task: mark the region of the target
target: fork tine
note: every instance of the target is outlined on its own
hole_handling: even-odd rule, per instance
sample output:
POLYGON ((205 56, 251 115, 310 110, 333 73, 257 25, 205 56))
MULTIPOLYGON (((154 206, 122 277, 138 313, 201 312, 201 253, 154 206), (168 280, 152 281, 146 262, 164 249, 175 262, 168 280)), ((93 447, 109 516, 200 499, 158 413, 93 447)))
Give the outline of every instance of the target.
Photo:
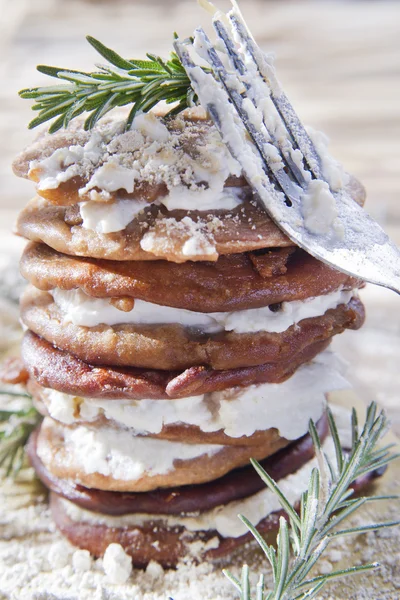
POLYGON ((200 28, 195 31, 207 55, 202 57, 207 59, 236 109, 247 131, 257 148, 266 166, 269 177, 283 191, 291 205, 299 202, 303 191, 289 176, 284 169, 284 159, 283 155, 274 144, 270 133, 266 127, 263 118, 263 114, 256 104, 245 93, 243 97, 239 92, 241 82, 236 75, 227 72, 215 49, 204 31, 200 28), (253 123, 256 119, 258 127, 253 123))
POLYGON ((322 172, 320 159, 312 141, 294 109, 280 85, 276 77, 274 68, 269 64, 261 50, 253 39, 244 22, 234 9, 228 15, 234 29, 240 40, 247 50, 248 54, 262 77, 269 85, 271 92, 271 98, 274 104, 292 137, 295 141, 315 178, 325 180, 322 172))
MULTIPOLYGON (((260 197, 268 212, 268 200, 273 199, 275 205, 286 207, 285 197, 271 181, 266 171, 267 167, 257 147, 249 141, 247 130, 232 103, 226 90, 213 74, 205 72, 202 68, 194 63, 187 49, 187 45, 193 45, 192 41, 188 40, 183 43, 178 40, 174 40, 174 47, 200 100, 202 105, 210 114, 221 136, 231 153, 241 164, 243 171, 253 190, 260 197)), ((282 219, 288 219, 283 214, 282 219)))
MULTIPOLYGON (((292 175, 303 188, 308 180, 306 171, 300 169, 298 165, 293 161, 292 155, 297 145, 288 129, 275 105, 275 110, 284 127, 284 136, 277 137, 273 132, 269 131, 273 143, 280 151, 285 165, 292 175)), ((248 72, 244 63, 238 52, 236 51, 234 43, 224 24, 219 18, 214 18, 213 23, 214 27, 218 36, 223 42, 234 68, 240 73, 244 85, 247 91, 251 91, 254 81, 249 81, 248 72)), ((258 79, 258 86, 264 87, 264 98, 271 98, 271 90, 267 83, 262 77, 260 73, 257 69, 253 77, 258 79)), ((256 98, 251 98, 254 105, 259 108, 259 103, 256 98)), ((265 115, 263 121, 266 128, 268 129, 265 120, 265 115)))

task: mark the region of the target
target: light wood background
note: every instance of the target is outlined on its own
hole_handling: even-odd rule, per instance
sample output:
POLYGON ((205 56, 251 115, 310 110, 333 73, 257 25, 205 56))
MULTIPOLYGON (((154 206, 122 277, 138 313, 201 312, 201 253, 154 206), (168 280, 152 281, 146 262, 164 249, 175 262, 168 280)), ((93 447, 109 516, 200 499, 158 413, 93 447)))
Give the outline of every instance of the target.
MULTIPOLYGON (((279 76, 303 120, 314 127, 323 130, 331 137, 333 153, 346 167, 363 181, 368 191, 368 208, 400 245, 400 3, 392 1, 281 1, 242 0, 242 8, 254 33, 264 49, 276 53, 279 76)), ((41 63, 88 69, 99 59, 83 37, 89 33, 128 57, 143 57, 147 50, 165 55, 170 51, 173 31, 188 36, 199 23, 206 24, 208 20, 193 0, 176 2, 148 0, 144 1, 20 0, 0 0, 0 76, 0 176, 2 185, 0 199, 0 265, 15 260, 22 243, 10 235, 15 214, 32 195, 32 185, 13 176, 9 165, 16 153, 33 139, 34 134, 25 128, 32 115, 29 102, 18 99, 17 90, 44 83, 49 80, 35 72, 35 65, 41 63)), ((398 396, 400 389, 400 298, 390 292, 369 285, 363 294, 368 313, 367 325, 360 332, 347 332, 334 342, 350 362, 352 375, 368 396, 376 398, 389 409, 396 430, 400 433, 400 412, 398 396)), ((228 1, 221 0, 219 5, 228 7, 228 1)))

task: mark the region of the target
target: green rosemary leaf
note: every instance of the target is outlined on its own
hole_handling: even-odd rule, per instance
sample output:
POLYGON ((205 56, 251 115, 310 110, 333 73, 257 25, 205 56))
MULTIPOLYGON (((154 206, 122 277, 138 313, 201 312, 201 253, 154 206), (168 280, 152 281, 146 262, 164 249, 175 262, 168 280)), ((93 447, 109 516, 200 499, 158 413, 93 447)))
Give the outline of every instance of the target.
POLYGON ((50 126, 48 131, 50 132, 51 134, 56 132, 64 127, 64 114, 63 114, 55 120, 50 126))
POLYGON ((72 70, 59 67, 55 67, 44 65, 38 65, 36 68, 38 72, 42 73, 51 77, 57 78, 59 77, 59 73, 66 72, 78 74, 84 74, 81 72, 72 70))
MULTIPOLYGON (((366 503, 375 502, 373 501, 392 500, 399 500, 400 496, 396 495, 383 495, 379 496, 373 496, 365 497, 363 498, 365 502, 366 503)), ((338 506, 338 510, 342 508, 345 508, 353 503, 355 503, 359 501, 359 499, 354 499, 352 500, 343 502, 338 506)))
POLYGON ((95 77, 88 74, 77 74, 73 72, 67 70, 59 72, 58 77, 60 79, 66 80, 72 83, 76 84, 80 84, 87 87, 95 85, 98 83, 95 77))
POLYGON ((328 408, 327 414, 328 418, 329 427, 332 438, 334 442, 337 465, 337 468, 339 472, 343 469, 343 454, 340 440, 338 432, 333 416, 332 411, 328 408))
POLYGON ((279 523, 278 543, 277 562, 278 566, 275 585, 276 588, 275 593, 277 599, 281 598, 286 583, 289 566, 290 552, 289 532, 287 522, 283 517, 281 517, 279 523))
POLYGON ((361 469, 360 470, 358 474, 359 477, 368 473, 372 470, 377 470, 388 465, 389 463, 399 459, 400 458, 400 454, 396 454, 388 457, 384 458, 378 462, 374 462, 371 466, 374 468, 370 469, 370 465, 366 465, 365 468, 361 469))
POLYGON ((250 586, 249 573, 249 569, 248 565, 244 564, 242 568, 241 580, 242 582, 242 588, 241 590, 242 600, 251 600, 250 597, 250 586))
POLYGON ((357 527, 347 529, 334 532, 328 535, 331 538, 342 536, 365 533, 372 531, 375 531, 380 529, 387 528, 395 527, 400 525, 400 521, 395 521, 391 522, 388 522, 357 527))
POLYGON ((323 579, 323 580, 314 587, 312 588, 307 592, 303 594, 298 597, 302 600, 309 600, 316 597, 319 593, 325 586, 327 582, 326 578, 323 579))
POLYGON ((301 548, 299 556, 303 559, 307 555, 314 536, 316 523, 318 514, 317 512, 319 496, 320 481, 318 469, 314 468, 311 474, 307 493, 304 497, 306 498, 305 505, 303 511, 303 516, 301 532, 301 548))
POLYGON ((31 399, 31 396, 28 394, 21 392, 22 393, 5 390, 0 390, 0 396, 2 395, 7 396, 14 397, 31 399))
POLYGON ((41 112, 38 117, 34 119, 29 123, 28 128, 31 129, 47 121, 52 118, 61 114, 64 115, 66 111, 70 107, 73 102, 72 98, 71 100, 67 100, 51 109, 46 110, 41 112))
POLYGON ((338 526, 341 522, 350 516, 356 511, 364 504, 366 503, 366 498, 361 498, 354 501, 351 505, 336 513, 331 519, 328 524, 324 529, 324 535, 328 534, 331 530, 338 526))
POLYGON ((325 581, 339 578, 340 577, 352 575, 356 573, 377 569, 380 565, 376 562, 364 565, 360 565, 337 571, 322 575, 303 582, 298 588, 310 586, 321 581, 325 581))
POLYGON ((293 568, 292 572, 288 578, 287 583, 287 587, 294 586, 297 590, 296 583, 305 579, 316 564, 328 545, 330 540, 325 537, 318 545, 312 554, 305 559, 299 559, 297 555, 293 568))
POLYGON ((16 476, 23 465, 25 453, 24 448, 31 433, 39 423, 42 418, 33 406, 31 397, 23 393, 10 392, 1 389, 0 394, 5 395, 30 399, 31 401, 26 408, 20 410, 4 409, 0 411, 0 467, 4 469, 4 473, 5 477, 16 476))
POLYGON ((91 44, 94 49, 109 62, 119 68, 124 70, 128 70, 132 69, 132 63, 124 59, 117 53, 111 49, 107 47, 99 41, 91 36, 86 36, 87 41, 91 44))
POLYGON ((239 592, 241 592, 242 586, 241 587, 241 582, 236 578, 233 576, 231 572, 225 569, 222 572, 231 582, 236 588, 239 592))
POLYGON ((269 546, 262 536, 247 518, 243 515, 239 515, 239 519, 244 523, 258 543, 260 547, 263 551, 271 565, 272 566, 274 562, 272 555, 270 546, 269 546))
POLYGON ((0 422, 4 422, 9 421, 12 416, 16 417, 25 416, 26 412, 26 410, 15 411, 9 410, 0 410, 0 422))
POLYGON ((261 466, 255 459, 251 459, 251 463, 261 478, 271 491, 273 491, 278 497, 283 508, 293 520, 300 529, 301 523, 299 517, 296 512, 280 489, 276 483, 261 466))
POLYGON ((170 74, 172 74, 172 70, 168 64, 168 62, 162 61, 161 57, 148 53, 147 52, 147 56, 153 64, 157 66, 155 67, 159 69, 162 71, 164 70, 170 74))
POLYGON ((358 419, 357 414, 355 409, 353 407, 352 411, 351 422, 352 442, 352 451, 354 451, 357 442, 359 437, 358 426, 358 419))
POLYGON ((86 101, 84 97, 82 100, 75 103, 71 108, 65 115, 63 121, 63 126, 64 128, 68 127, 69 124, 72 119, 78 116, 84 112, 85 110, 86 101))
POLYGON ((256 591, 256 600, 264 600, 264 577, 261 573, 259 580, 257 584, 256 591))
POLYGON ((145 61, 147 60, 130 60, 129 62, 133 65, 135 69, 140 69, 152 71, 161 71, 163 70, 161 66, 155 63, 151 60, 145 61))

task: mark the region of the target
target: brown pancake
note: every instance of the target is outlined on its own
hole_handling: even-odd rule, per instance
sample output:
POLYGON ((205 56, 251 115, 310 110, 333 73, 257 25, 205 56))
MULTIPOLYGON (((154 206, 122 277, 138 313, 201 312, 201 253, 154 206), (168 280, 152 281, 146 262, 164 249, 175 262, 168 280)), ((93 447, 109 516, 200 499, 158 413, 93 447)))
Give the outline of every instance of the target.
MULTIPOLYGON (((27 449, 31 463, 40 479, 48 489, 84 508, 99 513, 117 516, 134 513, 178 515, 184 513, 203 512, 224 504, 245 498, 262 490, 265 485, 251 465, 235 470, 216 480, 203 484, 155 490, 149 493, 127 493, 106 491, 86 488, 72 481, 55 477, 43 464, 37 455, 36 448, 38 429, 31 436, 27 449)), ((315 455, 311 435, 307 434, 261 462, 262 466, 276 482, 296 471, 315 455)), ((315 424, 321 441, 325 440, 328 434, 327 416, 325 415, 315 424)))
MULTIPOLYGON (((129 168, 137 169, 137 165, 131 163, 136 159, 140 159, 144 149, 155 140, 143 140, 138 146, 134 137, 127 141, 125 127, 128 114, 122 109, 110 116, 108 115, 96 124, 93 131, 84 131, 84 119, 79 117, 63 129, 53 134, 45 132, 39 135, 36 140, 17 156, 13 164, 14 174, 35 182, 40 182, 41 169, 40 165, 32 166, 33 161, 41 161, 51 156, 58 149, 73 146, 85 146, 94 132, 105 136, 99 153, 103 155, 97 166, 87 160, 82 172, 60 183, 57 188, 38 190, 40 195, 55 204, 68 206, 91 198, 89 194, 78 190, 87 184, 97 167, 109 159, 110 155, 123 157, 122 163, 129 168), (107 133, 107 129, 111 124, 112 130, 107 133)), ((174 137, 173 147, 168 150, 190 160, 188 164, 182 165, 183 171, 193 171, 193 158, 196 165, 215 171, 221 164, 211 166, 213 154, 222 143, 211 120, 207 116, 206 111, 200 107, 184 110, 174 117, 163 120, 164 112, 158 109, 153 111, 163 122, 174 137)), ((133 192, 129 193, 123 188, 110 193, 111 198, 143 199, 151 202, 168 193, 167 183, 157 180, 157 173, 151 170, 145 169, 145 179, 140 177, 136 180, 133 192)), ((229 185, 247 185, 243 177, 229 176, 225 183, 229 185)), ((198 183, 196 176, 183 173, 178 170, 172 175, 189 179, 186 184, 198 183)), ((167 144, 162 140, 158 140, 158 152, 168 151, 167 144)), ((166 157, 163 170, 172 163, 170 158, 166 157)))
POLYGON ((163 259, 179 263, 189 261, 216 261, 220 255, 257 250, 262 248, 294 246, 292 242, 282 233, 261 208, 255 206, 250 202, 229 212, 220 211, 201 213, 178 211, 169 212, 165 209, 153 205, 143 211, 122 231, 106 234, 101 234, 81 227, 79 218, 67 208, 53 205, 38 197, 30 201, 18 218, 15 232, 31 241, 43 242, 52 248, 65 254, 120 261, 135 260, 147 261, 163 259), (203 251, 199 250, 193 255, 184 254, 183 249, 185 244, 192 236, 193 227, 198 228, 202 246, 209 248, 203 251), (142 249, 141 240, 151 238, 151 251, 142 249))
MULTIPOLYGON (((293 244, 273 222, 262 208, 257 205, 254 199, 245 201, 242 205, 229 212, 225 211, 190 212, 180 211, 168 212, 164 207, 150 206, 137 216, 123 231, 107 234, 100 234, 82 227, 78 209, 54 205, 38 197, 33 199, 19 215, 16 228, 18 234, 32 241, 43 242, 52 248, 65 254, 120 261, 139 260, 143 261, 163 259, 178 263, 193 261, 216 261, 220 255, 234 254, 268 248, 293 246, 293 244), (189 255, 184 252, 184 245, 193 235, 193 228, 198 231, 200 249, 189 255), (146 251, 141 246, 142 240, 147 240, 146 251)), ((358 180, 352 179, 347 189, 357 202, 363 204, 366 195, 358 180)))
POLYGON ((311 344, 324 341, 348 328, 358 329, 364 321, 364 308, 360 300, 353 298, 349 303, 327 311, 324 316, 306 319, 280 333, 261 332, 249 334, 238 334, 231 332, 208 335, 177 325, 117 325, 112 327, 104 325, 90 328, 64 323, 62 314, 50 294, 37 290, 31 286, 26 290, 21 299, 21 317, 24 324, 31 330, 57 347, 74 355, 86 362, 97 365, 134 366, 144 368, 167 370, 182 370, 194 366, 208 366, 218 370, 234 369, 288 360, 311 344))
MULTIPOLYGON (((76 451, 66 438, 67 432, 72 432, 77 428, 61 425, 49 418, 45 418, 40 427, 37 443, 37 452, 47 470, 57 478, 73 480, 88 488, 127 492, 146 492, 161 488, 204 483, 221 477, 230 471, 248 464, 251 458, 261 460, 273 454, 290 443, 279 435, 276 429, 270 429, 263 443, 257 446, 218 446, 213 454, 202 454, 192 459, 184 460, 176 458, 172 469, 165 473, 155 473, 143 472, 133 479, 118 479, 111 475, 105 475, 98 472, 86 473, 79 462, 83 458, 77 456, 76 451)), ((164 443, 150 438, 140 438, 141 443, 147 439, 153 444, 157 442, 164 443)), ((95 428, 87 427, 87 432, 100 431, 95 428)), ((104 433, 108 432, 111 428, 104 428, 104 433)), ((135 436, 131 435, 129 439, 135 440, 135 436)))
POLYGON ((68 290, 79 288, 90 296, 104 298, 134 298, 158 304, 201 312, 225 312, 257 308, 286 301, 296 301, 329 293, 341 288, 350 289, 361 286, 361 282, 329 267, 298 248, 275 249, 265 252, 221 256, 216 263, 209 262, 199 263, 187 262, 179 264, 166 261, 155 261, 150 265, 145 261, 108 261, 96 259, 73 257, 59 253, 42 244, 29 244, 24 251, 20 265, 22 275, 36 287, 45 291, 57 288, 68 290))
MULTIPOLYGON (((103 556, 109 544, 114 543, 121 544, 127 554, 131 556, 134 567, 144 568, 152 559, 166 568, 176 566, 180 559, 191 556, 192 552, 190 546, 193 542, 204 542, 204 548, 199 550, 196 543, 196 553, 194 559, 195 561, 219 559, 230 555, 233 551, 254 539, 250 532, 239 537, 224 538, 214 530, 203 532, 190 532, 181 527, 168 528, 157 522, 145 526, 127 526, 123 528, 110 527, 105 525, 73 521, 67 514, 61 497, 53 492, 49 495, 52 515, 57 527, 66 538, 74 545, 80 548, 89 550, 94 556, 103 556), (220 542, 217 547, 214 543, 216 539, 220 542)), ((279 525, 279 516, 286 516, 282 510, 272 513, 258 523, 257 530, 269 543, 275 543, 279 525)), ((370 473, 351 484, 356 494, 370 484, 381 473, 370 473)))
MULTIPOLYGON (((146 370, 135 368, 123 368, 95 366, 87 363, 66 352, 59 350, 43 339, 28 331, 22 341, 22 356, 30 377, 44 387, 51 388, 67 394, 96 398, 119 399, 170 399, 187 397, 221 390, 240 385, 245 386, 260 383, 281 383, 291 376, 300 365, 311 360, 329 346, 330 339, 307 346, 304 350, 285 361, 226 371, 215 371, 204 366, 192 367, 181 372, 177 371, 146 370)), ((10 376, 4 368, 5 378, 10 376)))

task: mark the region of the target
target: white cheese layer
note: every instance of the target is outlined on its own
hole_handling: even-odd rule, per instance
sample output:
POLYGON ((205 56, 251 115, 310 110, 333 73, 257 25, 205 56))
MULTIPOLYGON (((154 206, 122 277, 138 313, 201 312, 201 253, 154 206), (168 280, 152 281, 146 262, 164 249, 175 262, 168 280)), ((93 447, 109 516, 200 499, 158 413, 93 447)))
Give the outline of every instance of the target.
MULTIPOLYGON (((150 204, 145 201, 124 199, 120 199, 113 202, 106 203, 95 200, 91 200, 79 203, 80 214, 82 219, 82 227, 103 234, 111 233, 124 230, 134 217, 150 204)), ((171 211, 181 209, 187 211, 232 210, 243 203, 243 191, 239 188, 225 188, 221 191, 212 188, 192 190, 184 185, 173 187, 167 195, 158 199, 156 204, 161 204, 171 211)))
MULTIPOLYGON (((241 514, 247 517, 253 525, 257 525, 262 520, 274 512, 279 511, 281 507, 277 495, 267 489, 263 490, 247 498, 229 503, 194 516, 131 514, 120 516, 104 515, 83 509, 67 500, 62 500, 65 509, 70 519, 76 522, 82 522, 118 528, 147 526, 150 522, 159 523, 170 528, 181 526, 192 532, 201 531, 216 531, 223 537, 240 537, 249 531, 237 516, 241 514)), ((315 457, 297 471, 279 481, 279 487, 292 505, 298 502, 303 491, 307 489, 311 472, 313 468, 318 466, 315 457)), ((323 445, 324 452, 334 461, 334 448, 332 440, 328 439, 323 445)))
POLYGON ((307 299, 303 301, 283 302, 280 309, 273 312, 268 306, 260 308, 224 313, 202 313, 176 308, 158 305, 140 300, 135 300, 134 308, 128 312, 124 312, 111 305, 108 299, 102 299, 90 297, 80 290, 62 290, 57 288, 50 291, 56 304, 62 312, 65 323, 71 322, 75 325, 93 327, 102 324, 111 326, 121 324, 179 324, 183 326, 199 328, 206 333, 215 333, 223 331, 233 331, 237 333, 249 333, 262 331, 269 332, 282 332, 304 319, 324 315, 327 310, 335 308, 342 304, 347 304, 356 292, 339 290, 325 295, 307 299))
MULTIPOLYGON (((55 429, 56 435, 63 435, 63 446, 66 451, 63 466, 67 467, 71 465, 87 474, 98 473, 105 476, 110 476, 116 480, 138 480, 144 475, 151 476, 165 474, 173 471, 175 460, 188 461, 203 456, 211 456, 221 451, 225 446, 213 444, 188 444, 144 437, 137 437, 127 430, 115 429, 110 427, 90 428, 82 425, 72 428, 55 425, 51 419, 46 417, 43 422, 42 427, 43 431, 55 429)), ((37 448, 37 454, 44 464, 49 466, 55 459, 53 449, 44 438, 39 436, 37 448)))
MULTIPOLYGON (((182 193, 196 192, 189 204, 204 201, 204 207, 196 206, 196 210, 207 210, 223 192, 225 181, 232 175, 240 177, 241 169, 221 140, 215 128, 211 126, 200 134, 196 129, 196 123, 178 123, 168 131, 164 121, 151 113, 136 115, 129 131, 125 130, 126 120, 104 120, 90 132, 81 132, 76 137, 76 144, 55 149, 50 155, 40 160, 30 161, 30 173, 38 183, 38 190, 55 189, 72 178, 79 177, 85 184, 78 190, 82 200, 106 201, 121 189, 132 195, 141 181, 154 185, 164 184, 169 192, 167 203, 176 208, 187 208, 182 193), (201 195, 206 190, 208 195, 201 195)), ((238 205, 231 198, 230 206, 238 205)))
POLYGON ((326 394, 335 390, 348 389, 350 386, 342 373, 344 366, 334 353, 326 351, 314 359, 312 363, 300 367, 292 377, 283 383, 277 384, 266 383, 174 400, 136 400, 83 398, 69 395, 50 389, 43 390, 46 404, 49 415, 56 420, 68 425, 83 421, 93 421, 102 417, 143 434, 159 434, 164 426, 180 424, 195 426, 208 433, 222 430, 228 436, 234 438, 253 435, 257 431, 276 428, 281 436, 289 440, 297 439, 305 434, 308 428, 309 420, 318 421, 324 411, 326 394))
POLYGON ((91 230, 101 234, 107 234, 124 230, 127 226, 148 204, 147 202, 138 200, 120 200, 110 203, 104 203, 96 201, 88 201, 79 203, 79 207, 82 220, 82 228, 91 230))

